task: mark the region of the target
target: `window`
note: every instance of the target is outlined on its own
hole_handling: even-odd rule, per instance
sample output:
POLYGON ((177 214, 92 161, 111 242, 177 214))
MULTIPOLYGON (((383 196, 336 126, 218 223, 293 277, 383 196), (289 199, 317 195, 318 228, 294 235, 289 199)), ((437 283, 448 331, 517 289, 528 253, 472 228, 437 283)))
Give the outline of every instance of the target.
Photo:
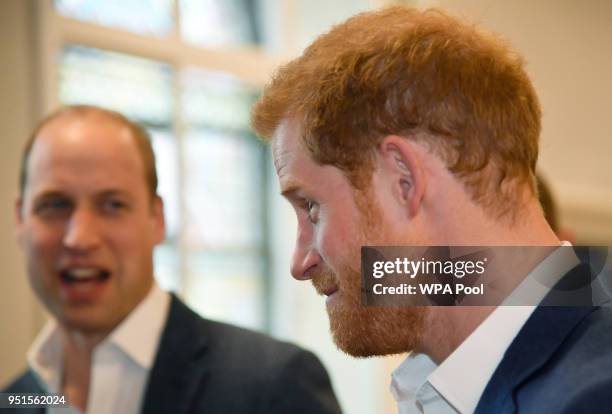
POLYGON ((256 98, 261 84, 255 78, 265 79, 269 60, 258 48, 257 2, 253 0, 128 0, 56 0, 52 5, 41 6, 44 22, 56 36, 45 41, 51 44, 51 58, 47 60, 48 110, 59 104, 88 103, 119 111, 147 128, 151 135, 156 155, 161 194, 166 205, 167 239, 155 252, 156 279, 163 287, 177 292, 196 310, 207 316, 262 330, 267 324, 264 296, 267 289, 268 261, 265 211, 266 189, 265 147, 254 137, 249 128, 250 107, 256 98), (242 73, 235 67, 244 67, 242 73))
POLYGON ((55 0, 55 10, 61 15, 88 22, 106 26, 120 28, 144 34, 168 35, 173 29, 175 23, 173 17, 173 0, 55 0))

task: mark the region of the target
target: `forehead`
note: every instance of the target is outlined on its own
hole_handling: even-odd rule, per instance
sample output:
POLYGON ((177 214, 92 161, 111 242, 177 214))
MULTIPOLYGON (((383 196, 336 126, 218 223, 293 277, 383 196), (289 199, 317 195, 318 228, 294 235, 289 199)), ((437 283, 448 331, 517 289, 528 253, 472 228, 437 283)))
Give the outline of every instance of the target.
POLYGON ((293 194, 300 194, 303 190, 311 195, 326 196, 335 200, 340 193, 347 197, 352 197, 350 184, 343 172, 333 165, 322 165, 314 161, 310 153, 304 144, 299 123, 291 120, 284 120, 279 126, 273 135, 272 144, 274 163, 279 181, 281 193, 287 197, 293 194))
POLYGON ((308 176, 316 165, 311 158, 302 141, 300 134, 301 129, 299 123, 290 119, 284 119, 277 128, 272 138, 272 149, 274 164, 282 189, 288 186, 294 187, 296 179, 300 176, 308 176))
POLYGON ((136 176, 144 184, 144 163, 128 127, 109 117, 98 114, 87 115, 65 115, 51 121, 40 130, 31 149, 27 165, 28 174, 27 187, 49 184, 57 185, 70 183, 83 185, 104 183, 108 185, 114 183, 118 185, 124 182, 131 183, 136 176))
POLYGON ((321 166, 314 161, 310 153, 303 142, 301 125, 299 121, 289 118, 285 118, 278 126, 272 138, 272 146, 273 158, 276 171, 280 179, 289 174, 311 172, 321 166))
POLYGON ((275 131, 272 138, 272 148, 274 164, 278 174, 280 168, 281 170, 288 158, 294 158, 297 152, 303 150, 303 146, 298 138, 299 138, 299 124, 295 121, 284 119, 279 125, 275 131))

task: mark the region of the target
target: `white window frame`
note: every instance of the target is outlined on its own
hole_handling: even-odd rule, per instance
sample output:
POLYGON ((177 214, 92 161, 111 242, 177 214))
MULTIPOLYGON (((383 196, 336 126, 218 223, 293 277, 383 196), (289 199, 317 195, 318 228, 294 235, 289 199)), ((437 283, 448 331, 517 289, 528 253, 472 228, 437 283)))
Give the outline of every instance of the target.
MULTIPOLYGON (((174 30, 166 36, 147 35, 63 16, 57 12, 52 0, 40 0, 35 2, 36 41, 37 73, 35 74, 38 90, 36 113, 38 119, 62 105, 59 99, 59 73, 58 56, 64 45, 72 44, 115 52, 154 60, 169 64, 177 75, 173 77, 174 105, 172 133, 177 140, 179 179, 177 190, 179 194, 179 215, 178 238, 176 246, 179 257, 179 266, 176 277, 177 295, 184 297, 186 284, 184 279, 187 273, 185 256, 189 249, 185 241, 185 219, 186 215, 184 173, 183 145, 185 128, 181 117, 180 80, 179 73, 186 68, 198 68, 204 70, 221 71, 235 76, 247 85, 261 89, 269 79, 274 70, 281 61, 280 54, 273 55, 258 47, 222 48, 217 49, 200 47, 182 40, 180 34, 180 25, 179 0, 173 0, 174 30)), ((278 2, 282 5, 280 13, 286 17, 292 14, 294 0, 278 2)), ((265 302, 262 307, 264 328, 269 328, 270 308, 265 302)), ((281 31, 291 31, 290 19, 283 18, 281 31)))

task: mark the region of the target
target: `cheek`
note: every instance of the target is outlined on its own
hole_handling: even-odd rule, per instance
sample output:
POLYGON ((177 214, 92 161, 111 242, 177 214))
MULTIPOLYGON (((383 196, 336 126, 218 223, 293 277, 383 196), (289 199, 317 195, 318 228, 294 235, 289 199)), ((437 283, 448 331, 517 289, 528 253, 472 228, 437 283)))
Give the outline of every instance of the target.
POLYGON ((114 234, 107 239, 106 246, 119 261, 123 262, 123 266, 130 267, 137 266, 141 261, 143 257, 147 256, 147 252, 152 251, 153 248, 149 242, 149 238, 137 238, 132 234, 114 234))
POLYGON ((322 219, 316 224, 318 225, 312 227, 312 235, 314 246, 325 262, 331 265, 330 261, 333 262, 337 255, 338 245, 339 244, 338 235, 335 228, 335 223, 330 220, 322 219))
POLYGON ((106 232, 104 236, 103 249, 108 251, 117 263, 120 269, 122 268, 130 273, 144 266, 151 261, 153 251, 155 244, 152 234, 144 229, 139 231, 131 228, 116 226, 106 232))
POLYGON ((36 224, 24 228, 20 235, 20 244, 29 257, 41 257, 52 256, 61 250, 63 235, 63 227, 57 226, 36 225, 36 224))
POLYGON ((25 227, 20 235, 21 241, 21 246, 25 255, 27 271, 27 275, 31 286, 41 300, 46 303, 54 296, 57 280, 55 277, 55 271, 58 258, 61 256, 63 231, 55 227, 43 225, 30 225, 25 227))
POLYGON ((339 216, 334 219, 323 221, 317 228, 315 239, 320 253, 324 261, 334 270, 347 267, 354 268, 359 268, 358 260, 360 256, 361 238, 358 226, 350 221, 346 216, 339 216))

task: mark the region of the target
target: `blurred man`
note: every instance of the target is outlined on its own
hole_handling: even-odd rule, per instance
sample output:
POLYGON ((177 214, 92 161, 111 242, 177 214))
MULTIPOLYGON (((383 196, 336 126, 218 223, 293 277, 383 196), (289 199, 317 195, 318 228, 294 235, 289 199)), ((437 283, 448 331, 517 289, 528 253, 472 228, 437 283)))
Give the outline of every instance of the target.
POLYGON ((34 291, 53 317, 35 341, 28 355, 29 370, 8 388, 5 392, 62 393, 77 412, 100 413, 268 413, 272 412, 339 413, 327 374, 315 356, 294 346, 242 329, 202 319, 185 306, 177 297, 160 290, 153 278, 153 248, 164 239, 163 204, 158 194, 154 155, 146 131, 118 113, 87 106, 76 106, 63 109, 44 120, 36 130, 27 145, 22 162, 20 194, 16 206, 18 240, 25 253, 29 278, 34 291))
POLYGON ((439 246, 549 246, 545 257, 523 257, 516 265, 563 279, 565 273, 579 267, 576 257, 563 248, 543 216, 534 186, 541 113, 538 99, 518 56, 497 38, 435 10, 423 11, 397 7, 355 16, 317 39, 301 56, 280 69, 254 109, 253 124, 258 134, 270 140, 281 191, 297 212, 298 231, 291 271, 296 280, 311 280, 318 293, 325 296, 332 334, 340 349, 359 357, 415 351, 393 374, 392 390, 400 412, 469 412, 492 413, 531 412, 603 412, 612 408, 612 353, 597 351, 612 348, 612 313, 595 307, 552 308, 531 306, 469 307, 364 307, 360 283, 360 246, 424 245, 439 246))

